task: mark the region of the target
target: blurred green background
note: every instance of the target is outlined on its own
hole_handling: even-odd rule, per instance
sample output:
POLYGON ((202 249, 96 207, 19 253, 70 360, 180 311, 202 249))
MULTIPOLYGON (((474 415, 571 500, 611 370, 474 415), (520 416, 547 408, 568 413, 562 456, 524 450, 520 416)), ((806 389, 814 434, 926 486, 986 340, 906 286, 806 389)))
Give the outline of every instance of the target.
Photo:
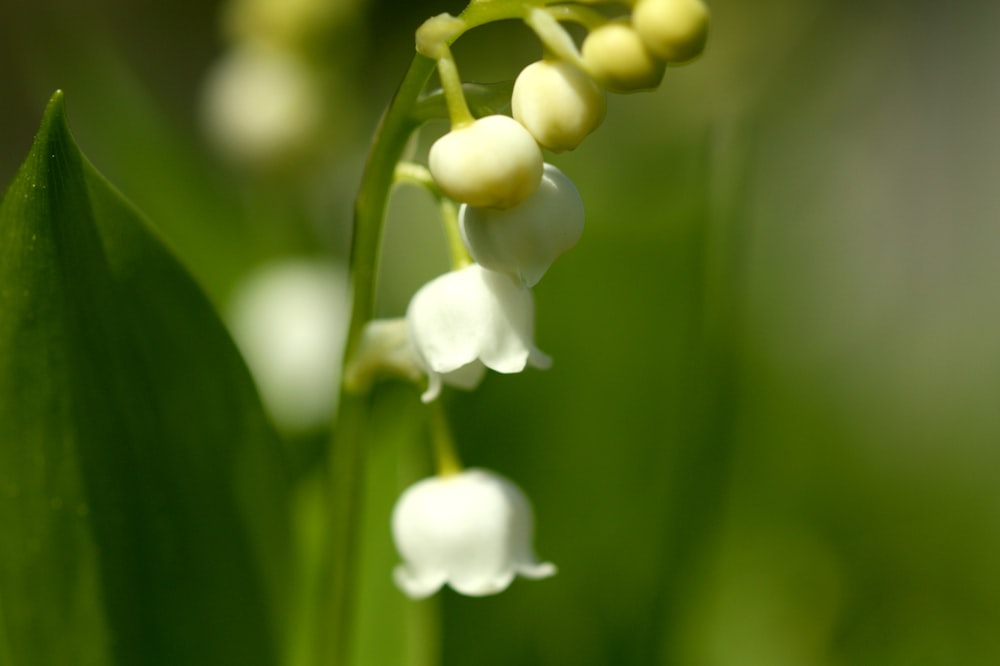
MULTIPOLYGON (((476 393, 447 395, 464 460, 514 478, 535 502, 538 554, 560 566, 559 576, 540 583, 518 582, 498 597, 468 600, 448 591, 416 608, 442 608, 440 650, 443 664, 682 664, 687 665, 996 664, 1000 655, 1000 306, 1000 113, 998 4, 819 0, 712 1, 714 26, 706 56, 686 68, 671 69, 657 93, 610 98, 607 122, 575 152, 551 157, 577 184, 587 206, 587 232, 536 288, 538 346, 556 358, 552 371, 490 377, 476 393)), ((345 10, 312 56, 324 63, 329 127, 316 154, 277 169, 242 169, 217 156, 201 131, 200 106, 205 73, 226 47, 219 3, 183 0, 166 5, 145 0, 7 2, 0 25, 0 182, 6 184, 26 154, 46 100, 57 87, 66 90, 70 121, 81 147, 99 169, 151 218, 221 310, 242 275, 268 259, 294 255, 345 256, 351 203, 369 137, 412 52, 412 32, 427 15, 462 9, 455 3, 329 0, 345 10)), ((401 664, 399 641, 412 608, 392 586, 388 515, 395 494, 414 478, 407 460, 424 460, 414 389, 390 385, 381 391, 368 504, 359 664, 401 664)), ((447 265, 432 206, 420 192, 399 191, 390 212, 379 312, 400 316, 412 291, 447 265)), ((523 26, 502 24, 468 34, 454 50, 468 80, 508 79, 541 52, 523 26)))

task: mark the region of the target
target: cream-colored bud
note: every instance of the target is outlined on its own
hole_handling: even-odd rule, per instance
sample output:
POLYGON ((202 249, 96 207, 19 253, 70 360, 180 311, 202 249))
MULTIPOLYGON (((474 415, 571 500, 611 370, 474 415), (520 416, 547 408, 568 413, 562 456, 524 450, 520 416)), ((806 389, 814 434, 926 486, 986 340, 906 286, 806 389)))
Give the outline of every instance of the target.
POLYGON ((700 55, 706 43, 709 23, 709 10, 701 0, 640 0, 634 8, 632 19, 635 29, 649 50, 657 56, 671 63, 679 63, 688 61, 700 55))
POLYGON ((513 117, 525 126, 539 144, 554 151, 572 150, 603 121, 606 107, 604 91, 588 76, 575 66, 567 62, 542 60, 529 65, 520 73, 515 82, 511 102, 513 117))
POLYGON ((479 207, 508 208, 521 202, 537 188, 541 180, 543 168, 542 154, 535 140, 525 127, 509 116, 490 115, 453 130, 436 141, 429 150, 429 168, 436 183, 447 196, 459 202, 479 207))
POLYGON ((599 27, 590 32, 582 44, 582 56, 590 74, 602 85, 613 92, 628 93, 656 88, 662 79, 666 64, 654 56, 645 45, 643 41, 627 20, 616 20, 599 27))

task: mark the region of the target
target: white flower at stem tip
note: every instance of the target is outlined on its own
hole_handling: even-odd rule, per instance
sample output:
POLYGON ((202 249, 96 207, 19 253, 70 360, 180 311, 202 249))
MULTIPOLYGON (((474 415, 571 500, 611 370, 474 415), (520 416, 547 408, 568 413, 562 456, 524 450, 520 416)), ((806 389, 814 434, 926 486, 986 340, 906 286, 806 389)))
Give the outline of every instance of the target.
POLYGON ((429 386, 422 398, 426 403, 436 398, 442 381, 461 385, 478 383, 484 366, 501 373, 521 372, 528 365, 543 369, 551 366, 551 359, 534 346, 534 303, 530 290, 516 284, 506 276, 475 264, 439 276, 420 288, 410 301, 406 316, 411 343, 428 374, 429 386))
POLYGON ((549 577, 557 573, 554 564, 538 562, 532 547, 534 521, 530 504, 521 490, 507 479, 484 469, 470 469, 454 474, 424 479, 409 487, 398 500, 392 513, 392 535, 403 562, 394 571, 395 582, 404 593, 415 599, 428 597, 447 584, 462 595, 481 596, 498 593, 506 589, 517 575, 533 579, 549 577))
POLYGON ((503 273, 527 287, 533 287, 539 281, 556 258, 576 244, 583 233, 585 216, 582 198, 572 181, 553 165, 545 163, 542 182, 533 194, 517 206, 502 210, 462 206, 459 213, 460 232, 467 249, 474 260, 487 269, 503 273))

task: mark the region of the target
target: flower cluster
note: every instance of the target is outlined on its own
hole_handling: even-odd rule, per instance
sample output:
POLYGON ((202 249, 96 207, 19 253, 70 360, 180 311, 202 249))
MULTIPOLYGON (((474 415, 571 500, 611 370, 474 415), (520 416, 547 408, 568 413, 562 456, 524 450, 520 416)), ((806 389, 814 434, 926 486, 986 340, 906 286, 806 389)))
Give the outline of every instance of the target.
MULTIPOLYGON (((607 92, 628 93, 656 88, 668 64, 690 61, 704 49, 709 15, 701 0, 635 0, 630 16, 610 18, 584 3, 508 3, 509 18, 521 18, 541 40, 546 56, 524 68, 515 80, 510 101, 511 115, 490 112, 477 118, 471 114, 449 44, 474 25, 472 17, 441 15, 428 20, 417 32, 417 51, 436 62, 452 127, 431 145, 426 168, 411 164, 407 171, 442 200, 450 236, 462 239, 451 271, 425 284, 413 296, 403 321, 370 323, 347 372, 348 387, 364 388, 380 370, 406 377, 427 376, 424 403, 436 400, 443 384, 469 389, 478 386, 488 368, 501 373, 518 373, 527 367, 548 368, 551 362, 534 344, 534 303, 531 291, 558 257, 578 243, 584 228, 584 208, 580 193, 568 177, 544 159, 543 150, 558 152, 574 149, 604 121, 607 92), (579 47, 560 22, 580 23, 588 33, 579 47)), ((504 590, 516 573, 536 578, 554 574, 553 565, 537 563, 530 548, 531 514, 528 502, 515 485, 487 471, 448 468, 438 477, 424 480, 404 492, 393 515, 393 535, 405 562, 396 571, 397 584, 412 597, 428 596, 447 583, 463 594, 482 595, 504 590)))

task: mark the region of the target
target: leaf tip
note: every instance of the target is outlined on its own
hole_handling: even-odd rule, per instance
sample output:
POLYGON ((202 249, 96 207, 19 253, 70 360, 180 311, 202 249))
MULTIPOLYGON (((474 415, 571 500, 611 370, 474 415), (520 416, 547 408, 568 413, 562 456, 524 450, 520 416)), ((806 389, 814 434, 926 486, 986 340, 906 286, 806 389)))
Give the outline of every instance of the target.
POLYGON ((44 128, 51 127, 60 121, 65 125, 65 104, 64 93, 61 89, 57 89, 50 98, 43 115, 42 126, 44 128))

